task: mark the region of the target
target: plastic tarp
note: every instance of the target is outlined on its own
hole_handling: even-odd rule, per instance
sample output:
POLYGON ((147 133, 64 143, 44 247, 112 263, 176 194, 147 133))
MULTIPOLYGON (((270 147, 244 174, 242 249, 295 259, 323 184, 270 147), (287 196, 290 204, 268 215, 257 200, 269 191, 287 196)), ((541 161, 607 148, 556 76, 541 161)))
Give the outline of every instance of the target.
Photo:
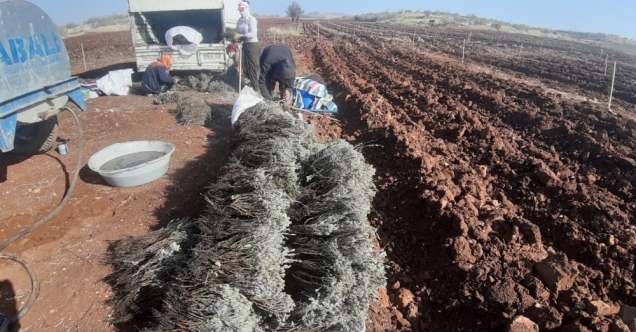
POLYGON ((165 36, 166 42, 169 47, 174 50, 180 51, 181 54, 185 56, 189 56, 193 54, 197 51, 199 45, 202 41, 203 37, 201 33, 194 29, 186 26, 178 26, 170 29, 166 32, 165 36), (185 39, 192 44, 173 44, 174 40, 174 37, 179 36, 180 34, 185 39))
POLYGON ((311 95, 321 98, 325 98, 328 93, 325 85, 318 82, 310 78, 298 78, 294 83, 294 89, 305 91, 311 95))
POLYGON ((132 85, 132 80, 131 76, 134 72, 133 69, 124 69, 122 70, 112 71, 107 75, 101 78, 96 81, 97 86, 104 94, 109 95, 114 95, 123 96, 128 95, 130 88, 132 85))
POLYGON ((260 102, 264 100, 262 96, 257 93, 250 87, 247 86, 242 89, 237 98, 233 106, 231 118, 232 127, 243 112, 247 109, 254 106, 260 102))
POLYGON ((302 77, 295 80, 292 96, 292 106, 296 108, 319 112, 331 113, 335 113, 339 110, 333 100, 333 96, 329 94, 325 85, 311 78, 302 77))

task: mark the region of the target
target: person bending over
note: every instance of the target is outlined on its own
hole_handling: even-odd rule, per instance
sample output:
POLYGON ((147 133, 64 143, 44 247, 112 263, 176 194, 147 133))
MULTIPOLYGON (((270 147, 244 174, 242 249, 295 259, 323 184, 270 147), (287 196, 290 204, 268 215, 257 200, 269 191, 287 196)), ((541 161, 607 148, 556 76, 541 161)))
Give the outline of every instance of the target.
POLYGON ((147 94, 158 94, 172 87, 172 85, 178 82, 178 79, 174 78, 169 75, 170 68, 174 63, 174 58, 169 55, 162 55, 159 60, 150 64, 146 69, 142 77, 142 90, 147 94))
POLYGON ((259 89, 263 97, 270 101, 275 88, 276 83, 278 83, 281 95, 286 102, 290 101, 296 74, 296 66, 291 49, 285 45, 279 44, 274 44, 265 48, 262 53, 260 59, 260 70, 259 89))

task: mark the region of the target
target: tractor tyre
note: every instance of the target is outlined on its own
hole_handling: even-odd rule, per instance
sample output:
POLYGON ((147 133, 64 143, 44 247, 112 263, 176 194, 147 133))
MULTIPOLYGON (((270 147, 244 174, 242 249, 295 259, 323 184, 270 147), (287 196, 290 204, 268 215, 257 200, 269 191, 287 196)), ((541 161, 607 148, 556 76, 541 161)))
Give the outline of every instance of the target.
POLYGON ((58 133, 58 121, 57 116, 55 116, 40 122, 19 126, 16 131, 14 142, 14 148, 11 153, 22 155, 32 155, 45 153, 52 148, 56 141, 58 133))

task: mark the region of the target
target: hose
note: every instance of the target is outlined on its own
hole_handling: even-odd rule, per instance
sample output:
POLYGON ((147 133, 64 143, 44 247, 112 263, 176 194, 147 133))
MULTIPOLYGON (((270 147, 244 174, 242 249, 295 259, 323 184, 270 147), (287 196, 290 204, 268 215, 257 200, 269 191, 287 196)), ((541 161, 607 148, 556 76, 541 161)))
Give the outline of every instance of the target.
MULTIPOLYGON (((68 202, 75 187, 78 178, 83 155, 84 143, 83 129, 80 120, 74 111, 67 107, 63 107, 60 112, 67 111, 71 113, 75 119, 78 126, 79 136, 79 145, 76 169, 71 179, 70 186, 63 199, 56 209, 55 209, 45 217, 33 225, 21 231, 15 236, 6 241, 0 245, 0 251, 5 249, 18 240, 45 224, 58 214, 68 202)), ((24 307, 20 310, 16 316, 6 319, 0 323, 0 332, 6 332, 10 324, 17 322, 21 318, 29 311, 37 298, 39 291, 39 284, 33 272, 25 261, 14 255, 0 253, 0 259, 6 259, 15 261, 23 267, 28 273, 31 280, 32 291, 28 301, 24 307)))
POLYGON ((27 272, 31 281, 31 285, 32 291, 30 295, 29 299, 26 304, 14 317, 5 319, 0 326, 0 332, 4 332, 8 331, 9 325, 15 323, 25 315, 32 306, 37 298, 39 291, 39 284, 33 272, 26 262, 20 258, 12 254, 8 254, 0 253, 0 259, 12 260, 16 262, 22 266, 27 272))
POLYGON ((15 236, 0 245, 0 251, 5 249, 16 241, 48 222, 56 215, 57 215, 68 202, 76 184, 80 169, 81 160, 83 153, 84 144, 82 127, 79 119, 75 113, 71 109, 64 107, 61 111, 67 111, 71 113, 75 119, 78 125, 80 138, 77 166, 73 175, 69 189, 61 202, 55 210, 54 210, 48 215, 33 225, 27 228, 22 230, 15 236))

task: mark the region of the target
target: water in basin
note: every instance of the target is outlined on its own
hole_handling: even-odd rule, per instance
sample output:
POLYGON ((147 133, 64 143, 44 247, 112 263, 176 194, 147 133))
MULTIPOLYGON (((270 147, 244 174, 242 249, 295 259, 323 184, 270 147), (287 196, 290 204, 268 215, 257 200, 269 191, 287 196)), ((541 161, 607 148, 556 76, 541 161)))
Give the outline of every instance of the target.
POLYGON ((165 152, 149 151, 142 151, 121 156, 113 159, 107 162, 100 167, 100 171, 109 171, 120 170, 140 165, 159 158, 167 154, 165 152))

